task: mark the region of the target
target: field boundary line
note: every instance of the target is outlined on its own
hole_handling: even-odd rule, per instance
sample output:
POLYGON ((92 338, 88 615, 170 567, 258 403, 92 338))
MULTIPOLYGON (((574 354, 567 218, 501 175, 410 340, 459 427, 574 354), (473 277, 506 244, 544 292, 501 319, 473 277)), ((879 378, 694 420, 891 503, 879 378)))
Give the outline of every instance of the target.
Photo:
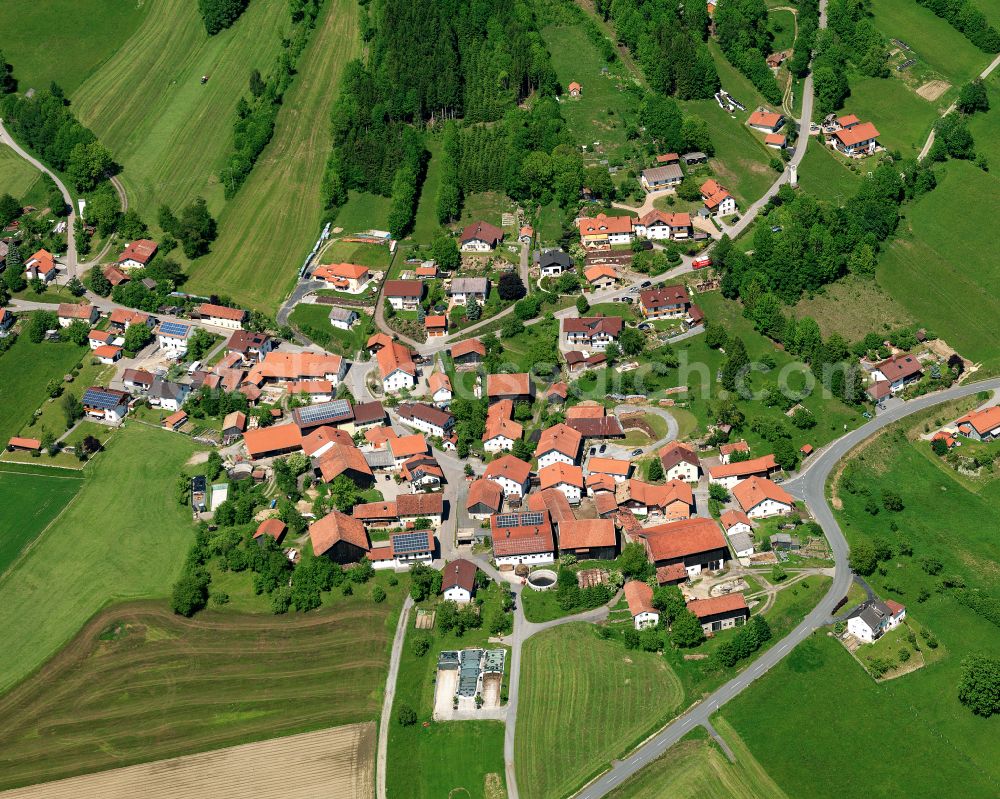
MULTIPOLYGON (((14 570, 18 568, 30 553, 49 530, 76 501, 80 495, 80 491, 78 491, 53 518, 18 555, 4 571, 0 573, 0 587, 4 584, 14 570)), ((62 478, 65 479, 78 479, 76 478, 62 478)))

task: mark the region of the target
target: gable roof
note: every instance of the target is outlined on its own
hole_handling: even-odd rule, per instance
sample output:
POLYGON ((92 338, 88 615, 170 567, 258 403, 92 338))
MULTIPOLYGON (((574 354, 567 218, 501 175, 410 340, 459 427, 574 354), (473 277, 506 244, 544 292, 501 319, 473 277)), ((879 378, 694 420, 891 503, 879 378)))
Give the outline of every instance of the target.
POLYGON ((765 473, 777 469, 778 465, 773 454, 768 454, 750 460, 726 464, 721 464, 710 468, 709 473, 712 478, 737 477, 750 476, 756 474, 765 473))
POLYGON ((139 239, 128 243, 119 257, 118 262, 122 263, 128 260, 133 260, 139 262, 145 266, 151 261, 157 250, 158 246, 156 242, 148 239, 139 239))
POLYGON ((443 511, 443 495, 439 493, 418 493, 416 494, 399 494, 396 499, 397 512, 400 518, 407 517, 415 517, 441 515, 443 511))
POLYGON ((283 424, 250 430, 244 433, 243 441, 249 456, 254 459, 266 453, 302 447, 302 437, 297 424, 283 424))
POLYGON ((385 410, 380 401, 375 400, 356 404, 353 406, 354 420, 355 425, 362 424, 368 424, 379 421, 384 420, 386 415, 385 410))
POLYGON ((57 316, 61 318, 67 318, 86 321, 89 321, 96 309, 95 306, 88 304, 82 304, 60 303, 57 310, 57 316))
POLYGON ((563 319, 563 330, 567 333, 581 333, 593 336, 599 333, 604 333, 615 339, 619 336, 624 326, 624 321, 622 317, 612 316, 599 316, 597 317, 571 317, 563 319))
POLYGON ((627 476, 631 469, 632 465, 629 460, 619 459, 608 457, 591 457, 587 464, 588 474, 603 473, 614 475, 627 476))
POLYGON ((557 265, 564 269, 572 267, 573 263, 572 257, 567 253, 561 250, 555 249, 545 250, 540 256, 539 261, 539 266, 543 269, 549 266, 557 265))
POLYGON ((427 444, 423 434, 417 433, 404 436, 399 436, 389 439, 389 446, 394 458, 407 458, 415 455, 427 453, 427 444))
POLYGON ((503 237, 504 230, 484 221, 477 221, 468 225, 461 231, 460 240, 463 243, 474 240, 482 240, 494 247, 503 237))
POLYGON ((484 358, 486 354, 486 349, 483 343, 478 339, 474 338, 459 342, 450 348, 452 359, 473 353, 477 353, 484 358))
POLYGON ((596 264, 585 269, 585 277, 587 281, 592 283, 603 278, 609 278, 613 280, 618 280, 618 273, 614 266, 609 264, 596 264))
POLYGON ((526 396, 532 394, 532 386, 530 375, 526 373, 515 373, 511 374, 487 374, 487 397, 502 396, 526 396))
POLYGON ((723 534, 717 523, 711 519, 696 517, 689 519, 646 528, 639 535, 645 542, 648 554, 653 561, 671 560, 717 549, 725 549, 727 545, 723 534))
POLYGON ((794 507, 794 499, 778 485, 769 480, 754 476, 737 484, 732 490, 733 495, 744 511, 749 511, 768 499, 794 507))
POLYGON ((55 269, 55 263, 53 255, 43 247, 37 251, 28 258, 24 265, 26 269, 33 268, 40 274, 47 274, 55 269))
POLYGON ((555 548, 553 533, 548 513, 544 511, 526 513, 512 513, 494 514, 490 519, 493 554, 498 557, 514 556, 538 553, 553 552, 555 548))
POLYGON ((412 353, 406 346, 394 341, 378 350, 376 357, 380 374, 384 380, 398 370, 402 371, 412 376, 416 376, 416 367, 412 359, 412 353))
POLYGON ((564 493, 556 489, 545 489, 528 495, 527 502, 528 509, 532 511, 547 511, 552 522, 560 524, 567 520, 571 520, 575 518, 564 493))
POLYGON ((582 435, 567 424, 559 423, 542 431, 534 453, 539 457, 549 451, 557 451, 575 460, 578 455, 582 441, 582 435))
POLYGON ((489 282, 487 277, 462 277, 452 279, 447 292, 449 295, 462 294, 487 294, 489 282))
POLYGON ((366 551, 370 551, 370 544, 363 523, 336 510, 309 526, 309 533, 314 554, 318 556, 325 553, 342 540, 366 551))
POLYGON ((253 536, 254 540, 268 534, 276 540, 280 540, 287 528, 285 523, 280 518, 272 517, 261 522, 253 536))
POLYGON ((661 485, 650 484, 636 479, 630 479, 627 485, 630 498, 648 507, 656 507, 665 508, 671 504, 679 501, 684 503, 690 507, 694 505, 694 497, 693 492, 689 484, 680 480, 673 480, 661 485))
POLYGON ((302 437, 302 448, 306 455, 310 457, 328 444, 336 443, 346 446, 354 446, 352 437, 346 431, 329 426, 321 426, 302 437))
POLYGON ((1000 426, 1000 405, 979 410, 973 411, 958 419, 956 422, 960 427, 966 425, 972 428, 980 435, 986 434, 1000 426))
POLYGON ((419 298, 423 295, 424 285, 422 281, 418 280, 409 280, 395 279, 385 281, 383 291, 384 295, 388 297, 415 297, 419 298))
POLYGON ((844 128, 834 132, 833 137, 837 138, 843 146, 849 147, 868 140, 876 139, 880 134, 873 124, 868 122, 855 125, 848 129, 844 128))
POLYGON ((559 523, 559 549, 588 549, 600 547, 614 547, 617 543, 614 521, 610 519, 568 519, 559 523))
POLYGON ((314 270, 313 277, 316 279, 339 278, 345 280, 358 280, 369 272, 367 267, 351 263, 322 264, 314 270))
POLYGON ((521 485, 527 483, 530 473, 530 465, 524 461, 508 454, 490 462, 485 469, 484 476, 491 479, 506 478, 521 485))
POLYGON ((738 614, 742 611, 749 611, 742 593, 733 593, 731 594, 708 598, 691 600, 686 603, 687 609, 700 619, 724 613, 738 614))
POLYGON ((320 458, 319 467, 323 482, 331 482, 338 476, 348 471, 352 471, 373 478, 373 473, 364 456, 356 447, 334 442, 330 447, 320 458))
POLYGON ((502 490, 497 482, 484 478, 478 478, 469 485, 465 509, 470 510, 476 505, 481 504, 493 512, 498 512, 502 504, 502 490))
POLYGON ((878 364, 875 368, 882 373, 890 383, 906 379, 922 372, 922 366, 918 360, 911 355, 905 354, 890 358, 878 364))
POLYGON ((442 569, 442 592, 446 591, 451 588, 460 588, 470 593, 474 592, 477 566, 469 560, 459 559, 447 564, 442 569))
POLYGON ((435 372, 428 378, 428 385, 432 396, 442 389, 452 391, 450 379, 446 373, 442 372, 435 372))
POLYGON ((233 308, 216 304, 208 303, 203 303, 195 309, 202 317, 217 318, 241 322, 247 317, 247 311, 237 308, 233 308))
POLYGON ((674 442, 665 446, 659 451, 658 455, 665 472, 668 471, 681 462, 686 462, 700 468, 700 459, 693 449, 689 445, 682 442, 674 442))
POLYGON ((581 236, 592 236, 604 234, 617 234, 632 233, 633 219, 629 216, 609 216, 600 212, 595 218, 581 217, 578 221, 578 226, 581 236))
POLYGON ((752 527, 752 523, 748 516, 742 511, 730 509, 724 512, 720 515, 720 521, 727 532, 738 524, 744 524, 752 527))
POLYGON ((542 489, 554 487, 564 483, 581 489, 585 486, 581 467, 567 464, 561 461, 540 469, 538 475, 542 489))
POLYGON ((624 594, 628 605, 629 611, 633 617, 637 616, 643 613, 658 613, 652 604, 653 596, 653 590, 651 586, 644 582, 637 580, 630 580, 625 583, 624 588, 624 594))
POLYGON ((647 309, 665 306, 688 305, 691 301, 685 285, 681 284, 664 285, 654 289, 640 291, 640 303, 647 309))
POLYGON ((783 119, 783 115, 779 113, 757 110, 752 112, 748 119, 749 126, 773 127, 777 126, 779 122, 783 119))
POLYGON ((405 420, 416 419, 437 427, 445 428, 455 421, 453 415, 436 407, 422 403, 415 402, 413 403, 401 403, 397 409, 398 414, 405 420))

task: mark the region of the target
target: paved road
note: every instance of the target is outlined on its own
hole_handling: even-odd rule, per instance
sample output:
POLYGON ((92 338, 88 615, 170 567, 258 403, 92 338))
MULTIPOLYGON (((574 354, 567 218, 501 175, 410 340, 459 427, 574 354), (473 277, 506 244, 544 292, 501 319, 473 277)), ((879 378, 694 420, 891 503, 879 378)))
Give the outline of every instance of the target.
POLYGON ((399 619, 394 637, 379 726, 376 773, 377 799, 386 799, 386 767, 389 730, 392 718, 392 708, 404 640, 411 608, 414 604, 412 598, 407 594, 399 619))
MULTIPOLYGON (((935 132, 932 128, 923 147, 918 156, 918 160, 922 160, 928 155, 935 140, 935 132)), ((979 74, 978 78, 985 80, 1000 64, 1000 55, 997 55, 995 59, 979 74)), ((956 104, 952 103, 941 115, 943 117, 953 112, 956 108, 956 104)))
POLYGON ((66 218, 67 226, 67 253, 64 259, 67 275, 71 277, 77 275, 78 268, 74 225, 76 217, 76 211, 72 197, 65 185, 57 175, 17 144, 4 127, 2 120, 0 120, 0 142, 10 147, 21 157, 37 169, 51 177, 58 187, 69 212, 66 218))
POLYGON ((966 384, 905 402, 845 435, 814 457, 805 471, 782 486, 794 496, 805 501, 830 543, 836 570, 832 585, 822 600, 791 633, 704 700, 679 717, 637 750, 626 760, 615 763, 611 769, 576 795, 581 799, 597 799, 611 792, 622 782, 656 759, 695 727, 707 723, 712 714, 776 665, 798 644, 819 628, 829 623, 835 606, 846 594, 853 577, 848 564, 848 544, 826 500, 825 486, 831 472, 849 451, 881 429, 907 416, 945 402, 988 390, 1000 391, 1000 377, 987 381, 966 384))

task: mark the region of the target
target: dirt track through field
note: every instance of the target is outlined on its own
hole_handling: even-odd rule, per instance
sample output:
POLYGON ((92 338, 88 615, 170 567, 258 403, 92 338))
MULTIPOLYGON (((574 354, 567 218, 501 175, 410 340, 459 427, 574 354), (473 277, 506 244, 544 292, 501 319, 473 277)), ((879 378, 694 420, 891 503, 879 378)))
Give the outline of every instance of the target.
POLYGON ((368 799, 373 792, 375 729, 373 721, 243 745, 209 752, 118 769, 0 793, 4 799, 186 799, 197 796, 213 799, 324 799, 368 799))

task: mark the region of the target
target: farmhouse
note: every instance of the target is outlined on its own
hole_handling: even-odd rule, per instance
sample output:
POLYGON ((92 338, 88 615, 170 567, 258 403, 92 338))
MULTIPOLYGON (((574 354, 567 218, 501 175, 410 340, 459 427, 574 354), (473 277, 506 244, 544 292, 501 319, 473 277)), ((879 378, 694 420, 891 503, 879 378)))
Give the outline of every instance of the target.
POLYGON ((585 269, 584 276, 592 290, 597 291, 604 291, 611 290, 614 286, 618 278, 618 274, 614 266, 607 264, 595 264, 585 269))
POLYGON ((24 264, 25 270, 25 278, 28 280, 41 279, 44 283, 48 283, 56 277, 56 267, 54 259, 51 253, 44 249, 40 249, 30 256, 24 264))
POLYGON ((485 469, 484 476, 500 485, 505 497, 522 497, 528 492, 530 473, 530 464, 511 455, 504 455, 498 459, 490 462, 485 469))
POLYGON ((633 238, 633 219, 628 216, 608 216, 601 212, 595 218, 581 217, 578 221, 578 228, 580 233, 581 243, 586 249, 608 250, 615 245, 625 245, 630 244, 633 238))
POLYGON ((573 259, 566 253, 560 250, 553 249, 545 251, 541 254, 538 261, 542 277, 559 277, 564 271, 573 269, 573 259))
POLYGON ((497 514, 490 517, 491 538, 494 557, 498 567, 525 564, 542 564, 554 562, 556 548, 550 519, 547 511, 529 511, 497 514))
POLYGON ((624 584, 624 594, 636 630, 657 626, 659 622, 659 613, 653 605, 653 589, 648 583, 637 580, 630 580, 624 584))
POLYGON ((667 481, 679 480, 685 482, 694 482, 698 480, 701 467, 699 457, 688 444, 680 442, 674 442, 662 448, 658 454, 667 481))
POLYGON ((412 457, 427 454, 428 450, 427 444, 423 434, 420 433, 390 438, 388 442, 390 451, 393 457, 395 467, 399 468, 412 457))
POLYGON ((671 284, 652 289, 640 291, 639 298, 639 307, 644 317, 648 319, 677 318, 684 315, 691 303, 686 286, 682 284, 671 284))
POLYGON ((416 384, 417 369, 412 359, 412 352, 405 346, 397 342, 391 342, 388 346, 381 348, 376 355, 379 371, 383 384, 383 388, 386 393, 396 393, 405 389, 412 389, 416 384))
POLYGON ((446 437, 454 427, 455 419, 451 414, 438 408, 421 403, 402 403, 398 406, 397 411, 402 421, 409 426, 435 437, 440 438, 446 437))
POLYGON ((863 603, 852 611, 848 619, 847 626, 848 632, 863 643, 872 643, 880 638, 887 632, 897 627, 905 618, 905 606, 891 600, 882 601, 878 599, 873 599, 863 603))
POLYGON ((732 490, 732 494, 748 517, 752 519, 763 518, 790 513, 794 510, 794 499, 779 486, 767 479, 753 476, 737 484, 732 490))
POLYGON ((148 239, 138 239, 127 244, 117 261, 118 267, 126 270, 147 267, 157 252, 158 246, 156 242, 148 239))
POLYGON ((646 549, 649 558, 658 568, 682 563, 689 576, 695 577, 705 570, 722 570, 728 555, 728 549, 724 535, 715 520, 704 518, 693 518, 646 528, 639 533, 639 539, 646 549))
POLYGON ((317 280, 323 280, 332 288, 338 291, 351 294, 360 294, 366 289, 371 276, 367 267, 350 263, 322 264, 314 270, 312 277, 317 280))
POLYGON ((587 467, 588 475, 605 474, 612 478, 617 483, 624 482, 628 477, 632 466, 631 461, 605 457, 591 457, 587 463, 587 467))
POLYGON ((519 440, 523 434, 523 425, 513 420, 513 402, 509 400, 503 400, 490 406, 488 410, 484 433, 482 437, 485 451, 494 454, 505 451, 512 451, 515 441, 519 440))
POLYGON ((383 287, 383 294, 394 310, 416 311, 424 292, 424 283, 419 280, 386 280, 383 287))
POLYGON ((703 632, 707 635, 723 630, 744 625, 749 618, 750 614, 743 594, 738 593, 704 599, 697 599, 687 602, 687 609, 693 613, 702 625, 703 632))
POLYGON ((663 515, 668 522, 688 519, 694 510, 695 502, 691 485, 681 480, 672 480, 663 485, 655 485, 631 478, 627 483, 616 491, 617 504, 629 510, 637 516, 656 514, 663 515))
POLYGON ((747 123, 750 127, 765 133, 776 133, 785 123, 785 118, 782 114, 768 111, 765 109, 758 109, 749 116, 747 123))
POLYGON ((993 406, 985 409, 974 411, 958 419, 956 423, 960 434, 977 441, 991 441, 1000 439, 1000 406, 993 406))
POLYGON ((708 179, 700 188, 705 211, 710 215, 719 216, 726 216, 737 213, 738 208, 735 200, 723 186, 713 179, 708 179))
POLYGON ((524 401, 529 402, 533 401, 534 395, 534 388, 529 373, 515 373, 511 374, 487 374, 487 396, 490 403, 506 399, 516 402, 524 401))
POLYGON ((302 436, 301 447, 305 454, 311 458, 319 458, 331 449, 334 444, 340 444, 346 446, 353 446, 353 437, 344 430, 339 429, 329 426, 321 426, 302 436))
POLYGON ((727 535, 746 534, 752 534, 752 525, 751 520, 743 511, 733 510, 727 510, 721 514, 720 520, 727 535))
POLYGON ((103 268, 103 273, 105 277, 111 284, 112 288, 130 281, 130 276, 117 266, 113 264, 109 264, 103 268))
POLYGON ((245 413, 238 411, 232 411, 224 417, 221 430, 223 443, 229 444, 241 437, 246 428, 247 419, 245 413))
POLYGON ((439 527, 442 521, 444 509, 443 502, 443 495, 439 493, 419 493, 415 494, 400 494, 397 498, 396 503, 398 518, 404 526, 412 525, 418 520, 424 520, 434 527, 439 527))
POLYGON ((59 326, 65 328, 70 326, 73 322, 81 321, 89 325, 95 324, 99 318, 99 311, 95 306, 87 304, 75 304, 61 303, 58 305, 57 316, 59 326))
POLYGON ((579 505, 584 487, 584 481, 581 467, 560 462, 539 469, 538 474, 540 486, 543 490, 553 488, 563 493, 571 505, 579 505))
POLYGON ((569 465, 575 465, 579 454, 582 441, 582 435, 567 424, 560 423, 542 430, 535 452, 539 469, 558 463, 563 463, 569 465))
POLYGON ((483 221, 478 221, 470 224, 462 230, 459 238, 461 250, 467 252, 488 252, 494 249, 502 240, 505 233, 502 229, 483 221))
POLYGON ((623 317, 611 317, 600 316, 594 317, 565 318, 562 323, 563 330, 568 344, 575 345, 588 350, 604 351, 608 345, 617 339, 621 333, 624 326, 623 317))
POLYGON ((328 317, 332 326, 342 330, 349 331, 359 318, 358 313, 354 310, 346 308, 334 307, 329 312, 328 317))
POLYGON ((466 503, 466 510, 471 518, 481 520, 485 519, 501 510, 503 499, 503 492, 499 483, 487 478, 478 478, 469 485, 466 503))
POLYGON ((470 278, 453 278, 447 290, 448 295, 453 303, 457 305, 466 305, 470 299, 474 299, 481 304, 485 303, 489 290, 489 279, 484 277, 474 277, 470 278))
POLYGON ((363 488, 370 486, 374 481, 374 475, 363 455, 353 444, 349 445, 334 443, 324 451, 322 456, 313 460, 313 473, 325 483, 329 483, 344 474, 356 485, 363 488))
POLYGON ((442 584, 441 588, 444 599, 462 604, 470 602, 475 591, 475 583, 477 571, 477 566, 469 560, 459 559, 446 565, 442 570, 442 584))
POLYGON ((690 213, 668 213, 655 209, 639 218, 635 226, 636 235, 642 238, 654 240, 665 240, 669 239, 682 240, 690 238, 692 234, 692 225, 690 213))
POLYGON ((675 187, 683 181, 684 175, 678 163, 672 163, 641 171, 640 183, 646 191, 656 191, 675 187))
POLYGON ((559 523, 558 538, 559 555, 573 554, 580 560, 613 560, 618 554, 618 540, 614 521, 610 519, 568 519, 559 523))
POLYGON ((121 422, 128 411, 131 398, 127 392, 102 387, 92 386, 85 390, 81 400, 85 414, 89 417, 117 424, 121 422))
POLYGON ((273 384, 288 384, 300 381, 317 380, 327 381, 335 388, 346 374, 347 364, 341 356, 333 354, 304 351, 295 353, 271 350, 267 353, 261 362, 253 365, 247 375, 244 382, 260 387, 273 384))
POLYGON ((196 308, 194 314, 210 325, 235 330, 241 330, 249 312, 244 310, 210 303, 203 303, 196 308))
POLYGON ((486 355, 486 349, 482 342, 478 339, 470 339, 460 342, 451 347, 450 353, 453 361, 457 369, 462 370, 472 369, 481 364, 486 355))
POLYGON ((547 511, 550 519, 554 526, 558 529, 559 525, 567 521, 573 521, 575 517, 565 496, 562 492, 552 489, 548 489, 535 492, 529 495, 527 499, 528 510, 535 511, 547 511))
POLYGON ((905 354, 892 357, 878 364, 872 372, 872 380, 876 384, 886 381, 889 385, 889 391, 893 394, 897 393, 910 383, 919 380, 923 373, 921 363, 911 355, 905 354))
POLYGON ((361 522, 336 510, 309 526, 309 534, 314 555, 327 557, 340 564, 349 564, 356 563, 369 554, 371 547, 367 532, 361 522))
POLYGON ((156 323, 154 319, 147 314, 140 311, 123 308, 115 308, 108 317, 110 330, 121 332, 125 331, 134 324, 143 324, 152 329, 156 323))
POLYGON ((625 434, 621 424, 617 417, 604 415, 591 417, 573 417, 567 414, 567 425, 581 434, 583 439, 601 439, 624 438, 625 434))
POLYGON ((709 483, 719 483, 730 490, 740 482, 754 476, 765 478, 779 469, 773 453, 746 461, 719 465, 709 469, 709 483))

